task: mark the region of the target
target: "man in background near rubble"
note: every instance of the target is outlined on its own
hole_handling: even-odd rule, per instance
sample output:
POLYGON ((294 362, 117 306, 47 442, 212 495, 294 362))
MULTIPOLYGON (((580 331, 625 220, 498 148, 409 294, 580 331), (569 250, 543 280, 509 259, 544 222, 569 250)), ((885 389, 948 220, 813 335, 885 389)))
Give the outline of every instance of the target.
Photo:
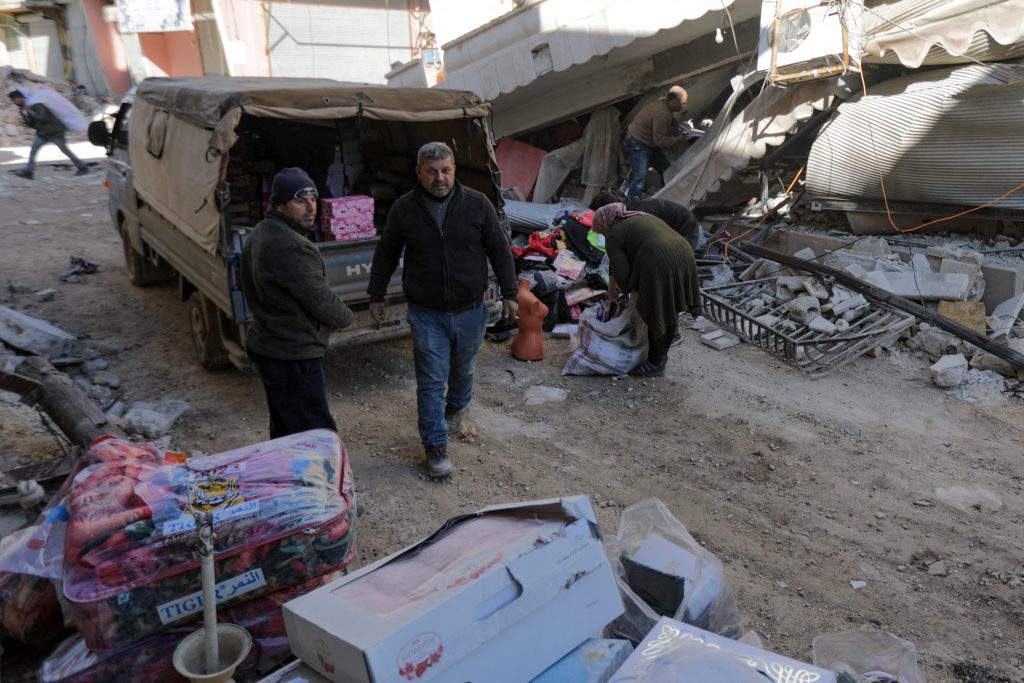
POLYGON ((596 210, 606 205, 619 202, 624 203, 628 211, 640 211, 657 217, 688 241, 695 252, 697 252, 701 236, 699 223, 692 212, 683 205, 667 200, 650 198, 642 199, 627 197, 623 198, 618 193, 611 190, 603 190, 596 196, 589 209, 596 210))
POLYGON ((683 111, 686 107, 688 96, 686 90, 680 86, 671 86, 666 97, 657 99, 641 109, 628 126, 624 146, 630 165, 629 185, 626 193, 628 197, 641 198, 651 158, 656 150, 668 147, 684 139, 685 135, 674 119, 674 114, 683 111))
POLYGON ((76 175, 84 175, 89 173, 88 166, 74 155, 68 147, 65 138, 66 128, 57 116, 45 105, 41 103, 37 103, 27 106, 26 94, 20 89, 9 93, 9 98, 17 106, 24 121, 27 126, 35 129, 36 136, 31 147, 28 162, 25 168, 15 172, 17 176, 28 179, 33 179, 36 162, 36 157, 41 147, 48 143, 54 143, 61 152, 71 160, 77 169, 76 175))
POLYGON ((411 328, 417 388, 418 431, 425 451, 427 472, 432 479, 449 477, 454 468, 447 452, 448 434, 458 432, 472 396, 476 357, 484 337, 488 314, 483 298, 489 285, 487 265, 489 261, 501 289, 504 322, 513 323, 518 309, 514 264, 509 241, 487 196, 456 182, 453 150, 440 141, 422 145, 417 156, 418 186, 394 202, 374 255, 368 290, 371 314, 379 323, 385 319, 384 299, 389 281, 403 255, 403 288, 408 304, 407 320, 411 328))
POLYGON ((328 404, 323 360, 331 329, 349 326, 354 318, 352 312, 329 287, 321 254, 309 237, 316 218, 318 194, 315 184, 301 168, 284 168, 273 178, 267 216, 256 225, 243 249, 241 261, 241 285, 254 321, 246 336, 247 352, 258 370, 264 386, 270 415, 270 437, 277 438, 316 428, 338 429, 328 404))

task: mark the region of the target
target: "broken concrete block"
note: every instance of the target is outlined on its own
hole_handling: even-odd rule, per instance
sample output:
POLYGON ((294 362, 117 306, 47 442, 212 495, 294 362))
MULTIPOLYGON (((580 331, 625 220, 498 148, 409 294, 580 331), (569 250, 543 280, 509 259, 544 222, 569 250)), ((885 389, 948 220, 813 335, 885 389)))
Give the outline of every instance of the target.
MULTIPOLYGON (((1011 363, 997 356, 987 353, 978 353, 971 359, 970 366, 973 369, 995 372, 1003 376, 1013 378, 1017 377, 1019 368, 1011 363)), ((1024 354, 1024 339, 1019 338, 1010 340, 1007 346, 1018 353, 1024 354)))
POLYGON ((982 273, 986 283, 982 300, 986 306, 986 310, 991 313, 1002 302, 1012 298, 1024 291, 1024 262, 1004 262, 991 257, 982 264, 982 273))
POLYGON ((0 306, 0 339, 13 347, 32 354, 46 357, 52 360, 73 360, 80 357, 81 347, 76 337, 45 321, 6 307, 0 306))
POLYGON ((151 439, 158 438, 167 433, 178 418, 190 410, 190 406, 186 402, 177 400, 170 400, 156 404, 141 402, 135 402, 128 409, 124 416, 125 425, 128 431, 151 439))
POLYGON ((984 335, 986 331, 986 320, 984 304, 978 301, 938 301, 938 314, 984 335))
POLYGON ((912 351, 917 350, 925 351, 932 359, 937 359, 943 355, 960 353, 963 347, 963 343, 961 339, 947 332, 930 326, 926 328, 922 325, 921 330, 908 341, 907 345, 912 351))
POLYGON ((764 262, 764 259, 759 258, 751 264, 740 274, 738 279, 741 281, 748 281, 756 279, 756 274, 764 262))
POLYGON ((881 237, 869 237, 854 242, 850 247, 850 251, 877 257, 883 257, 891 255, 892 251, 887 240, 881 237))
POLYGON ((993 314, 988 320, 989 327, 992 329, 990 337, 995 338, 1006 336, 1010 331, 1020 315, 1022 307, 1024 307, 1024 291, 1014 297, 1001 303, 994 309, 993 314))
POLYGON ((866 298, 860 294, 856 294, 856 295, 840 301, 832 306, 832 312, 836 315, 842 315, 848 311, 857 309, 868 305, 866 298))
POLYGON ((741 340, 735 335, 720 330, 706 334, 701 337, 702 343, 720 351, 733 347, 741 343, 741 340))
POLYGON ((804 261, 814 261, 817 257, 814 251, 810 247, 806 247, 793 254, 794 258, 797 258, 804 261))
POLYGON ((80 367, 83 372, 90 376, 100 371, 108 369, 109 364, 107 361, 101 358, 95 358, 97 359, 88 360, 82 363, 80 367))
POLYGON ((890 291, 890 284, 888 278, 884 272, 876 271, 872 271, 866 273, 862 279, 869 284, 887 291, 890 291))
POLYGON ((836 319, 835 324, 836 330, 841 333, 846 331, 850 329, 850 324, 846 319, 841 318, 837 320, 836 319))
POLYGON ((962 273, 968 276, 970 283, 970 288, 966 297, 971 300, 980 300, 984 293, 986 285, 984 277, 982 273, 980 265, 971 261, 963 261, 946 258, 941 261, 939 273, 962 273))
POLYGON ((888 284, 887 291, 902 297, 913 300, 917 299, 932 300, 965 300, 970 287, 970 280, 968 276, 962 273, 896 273, 890 272, 883 275, 888 284))
POLYGON ((105 370, 94 373, 91 377, 92 383, 99 385, 103 385, 115 389, 119 387, 120 381, 116 374, 106 370, 105 370))
POLYGON ((109 387, 97 384, 90 386, 87 392, 90 398, 91 398, 102 407, 105 407, 111 403, 113 399, 113 392, 109 387))
POLYGON ((913 253, 911 259, 911 264, 914 271, 918 272, 929 273, 933 272, 931 264, 927 256, 921 253, 913 253))
POLYGON ((957 354, 953 355, 943 355, 938 362, 929 367, 933 381, 937 386, 946 388, 956 386, 960 384, 965 380, 968 369, 968 363, 963 354, 957 354))
POLYGON ((815 278, 811 277, 807 277, 802 280, 803 288, 808 294, 826 302, 829 298, 829 294, 827 289, 824 284, 815 278))
POLYGON ((809 329, 826 334, 834 334, 837 330, 837 325, 819 315, 818 317, 812 319, 808 324, 809 329))
POLYGON ((799 323, 807 324, 813 319, 821 316, 821 308, 819 300, 815 297, 808 295, 801 295, 792 301, 787 310, 787 314, 789 318, 799 323))
POLYGON ((55 298, 57 291, 56 289, 49 288, 47 289, 43 289, 36 292, 36 296, 40 299, 40 301, 46 302, 51 301, 55 298))
POLYGON ((754 279, 760 279, 770 277, 779 272, 781 266, 779 263, 765 259, 756 271, 754 279))

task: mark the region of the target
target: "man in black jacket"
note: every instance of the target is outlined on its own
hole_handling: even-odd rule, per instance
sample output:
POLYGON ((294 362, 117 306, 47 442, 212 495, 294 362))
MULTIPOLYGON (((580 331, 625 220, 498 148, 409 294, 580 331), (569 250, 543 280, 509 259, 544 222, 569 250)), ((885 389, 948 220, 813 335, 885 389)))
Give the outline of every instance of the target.
POLYGON ((9 93, 9 98, 18 108, 26 125, 36 130, 36 136, 31 148, 28 162, 25 168, 14 173, 19 177, 33 179, 36 157, 40 148, 47 143, 53 143, 72 161, 78 170, 76 175, 84 175, 89 173, 87 164, 76 157, 67 146, 65 136, 66 129, 64 125, 53 113, 48 107, 41 103, 36 103, 27 107, 25 94, 20 89, 9 93))
POLYGON ((241 261, 241 286, 254 321, 246 336, 247 352, 259 371, 265 389, 270 415, 270 436, 276 438, 316 428, 338 430, 327 400, 323 360, 331 329, 349 326, 353 318, 351 310, 330 289, 319 250, 309 237, 316 217, 318 194, 314 183, 301 168, 285 168, 273 178, 270 200, 271 209, 253 231, 243 249, 241 261))
POLYGON ((487 197, 456 182, 453 151, 444 143, 434 142, 422 146, 417 157, 418 186, 398 199, 392 207, 374 257, 368 290, 371 315, 380 322, 384 320, 384 301, 387 285, 404 251, 403 289, 408 302, 408 319, 412 332, 417 385, 418 428, 426 456, 428 474, 434 479, 450 476, 453 467, 447 453, 448 433, 457 431, 472 397, 475 360, 484 336, 487 314, 483 298, 488 286, 488 260, 495 273, 501 289, 504 322, 511 323, 517 315, 517 286, 509 240, 500 226, 495 209, 487 197))

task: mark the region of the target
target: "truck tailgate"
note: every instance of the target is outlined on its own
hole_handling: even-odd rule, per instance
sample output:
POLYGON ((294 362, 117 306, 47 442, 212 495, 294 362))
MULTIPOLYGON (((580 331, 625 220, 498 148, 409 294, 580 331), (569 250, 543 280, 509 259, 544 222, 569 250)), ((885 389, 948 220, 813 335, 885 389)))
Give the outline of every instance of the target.
MULTIPOLYGON (((374 251, 379 240, 375 238, 366 240, 358 240, 343 242, 325 242, 317 244, 324 261, 328 280, 333 291, 350 306, 368 302, 367 290, 374 251)), ((402 287, 401 282, 402 268, 401 262, 388 284, 387 296, 401 295, 402 287)))

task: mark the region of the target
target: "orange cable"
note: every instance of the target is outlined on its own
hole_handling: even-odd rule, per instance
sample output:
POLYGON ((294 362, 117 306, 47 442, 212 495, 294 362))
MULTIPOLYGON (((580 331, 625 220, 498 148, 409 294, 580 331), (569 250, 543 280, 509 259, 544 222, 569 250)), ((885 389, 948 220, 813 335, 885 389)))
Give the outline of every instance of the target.
MULTIPOLYGON (((904 234, 918 231, 928 226, 958 218, 990 206, 1019 191, 1024 187, 1024 182, 996 198, 978 206, 968 209, 952 215, 932 220, 910 228, 904 229, 900 228, 895 224, 889 203, 883 174, 876 155, 875 162, 878 170, 881 190, 888 221, 895 232, 904 234)), ((872 151, 874 151, 873 130, 869 108, 865 107, 868 123, 869 134, 872 141, 872 151)), ((867 98, 868 92, 863 70, 858 73, 862 83, 863 97, 867 98)))
MULTIPOLYGON (((731 243, 747 236, 762 224, 772 212, 768 210, 750 229, 737 237, 726 240, 726 245, 723 254, 723 261, 728 262, 728 248, 731 243)), ((790 183, 787 187, 783 194, 788 194, 802 175, 805 167, 801 167, 790 183)), ((714 244, 725 239, 720 237, 707 246, 706 251, 714 244)))

